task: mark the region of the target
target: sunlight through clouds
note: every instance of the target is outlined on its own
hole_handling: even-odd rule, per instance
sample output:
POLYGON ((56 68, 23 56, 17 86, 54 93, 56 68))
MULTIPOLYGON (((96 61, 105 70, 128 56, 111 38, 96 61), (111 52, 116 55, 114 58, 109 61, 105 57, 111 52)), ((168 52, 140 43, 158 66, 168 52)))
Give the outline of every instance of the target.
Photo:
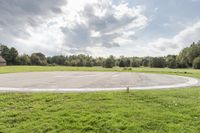
MULTIPOLYGON (((31 53, 40 51, 47 55, 70 54, 80 54, 80 53, 98 56, 108 56, 111 54, 118 56, 122 55, 129 56, 154 56, 159 55, 174 54, 180 51, 180 49, 189 45, 194 41, 199 41, 200 30, 199 27, 200 17, 197 13, 200 11, 199 6, 200 2, 196 0, 189 0, 176 5, 175 7, 171 5, 172 3, 168 1, 164 2, 165 3, 155 0, 149 1, 111 0, 58 0, 44 0, 40 1, 30 0, 0 0, 0 43, 15 47, 19 50, 20 53, 31 53), (179 9, 185 8, 186 12, 179 9)), ((174 0, 173 3, 178 3, 178 0, 174 0)))

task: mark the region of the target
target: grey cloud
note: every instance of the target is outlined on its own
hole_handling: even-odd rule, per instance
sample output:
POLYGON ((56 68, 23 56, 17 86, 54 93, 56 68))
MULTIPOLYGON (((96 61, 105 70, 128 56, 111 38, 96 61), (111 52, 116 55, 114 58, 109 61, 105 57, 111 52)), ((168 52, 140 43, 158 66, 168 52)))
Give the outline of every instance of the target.
POLYGON ((61 9, 56 7, 52 7, 51 10, 55 13, 62 13, 62 10, 61 9))
POLYGON ((109 48, 116 47, 120 47, 120 45, 118 43, 114 42, 113 41, 113 40, 123 34, 115 33, 111 33, 113 34, 102 34, 102 36, 98 37, 94 37, 93 40, 94 43, 101 43, 103 47, 109 48))
POLYGON ((65 35, 65 40, 66 44, 68 47, 81 49, 87 47, 89 44, 90 46, 90 31, 87 26, 86 27, 83 23, 82 25, 78 24, 77 23, 76 27, 70 28, 62 27, 61 29, 62 31, 65 35))
MULTIPOLYGON (((109 4, 105 5, 105 3, 99 2, 98 3, 92 4, 87 4, 85 5, 83 10, 78 13, 80 18, 86 21, 86 23, 78 23, 74 22, 73 25, 75 26, 71 27, 66 26, 61 28, 65 38, 64 43, 63 45, 72 49, 87 49, 88 47, 92 47, 99 46, 107 48, 117 47, 121 47, 119 43, 115 42, 115 39, 122 37, 123 33, 122 34, 121 30, 125 31, 125 29, 128 30, 135 30, 133 27, 129 28, 129 25, 134 23, 134 22, 142 16, 137 14, 135 15, 131 15, 127 13, 123 13, 120 17, 115 14, 121 12, 115 8, 118 8, 116 7, 115 7, 111 4, 109 4), (94 14, 97 9, 105 13, 104 15, 94 14), (91 35, 92 31, 93 31, 99 34, 100 35, 95 36, 95 37, 91 35)), ((129 39, 135 40, 136 38, 131 35, 130 35, 129 39)))
POLYGON ((178 44, 171 42, 166 42, 165 45, 158 46, 158 49, 161 51, 165 51, 169 49, 177 49, 178 48, 178 44))
MULTIPOLYGON (((136 39, 130 35, 124 36, 127 31, 134 31, 135 29, 130 26, 142 18, 147 19, 142 13, 135 12, 136 8, 130 8, 126 5, 120 5, 124 7, 121 11, 121 6, 115 5, 109 0, 96 1, 95 3, 87 1, 85 3, 91 3, 85 5, 83 9, 79 10, 79 13, 75 10, 68 10, 78 15, 74 18, 71 18, 67 9, 63 11, 61 8, 67 4, 67 0, 0 0, 0 35, 1 39, 0 42, 7 44, 16 44, 17 48, 22 48, 24 47, 18 44, 24 44, 28 43, 27 47, 31 47, 28 49, 45 49, 43 51, 47 50, 49 45, 47 40, 52 40, 48 38, 48 36, 53 37, 54 35, 57 41, 51 45, 51 50, 60 46, 60 44, 64 34, 63 46, 61 47, 65 48, 70 49, 69 52, 74 53, 90 53, 86 50, 95 47, 106 47, 104 48, 120 47, 120 43, 115 41, 122 37, 134 40, 136 39), (46 32, 39 37, 40 33, 37 33, 44 28, 52 29, 47 31, 56 31, 52 34, 45 34, 46 32), (124 9, 128 9, 129 13, 123 12, 124 9), (49 18, 50 19, 54 20, 56 16, 55 21, 48 22, 49 18), (66 20, 66 26, 62 23, 66 20), (94 12, 98 10, 100 14, 94 12), (47 24, 44 26, 40 27, 42 24, 47 24), (105 14, 101 14, 101 12, 105 12, 105 14), (60 26, 60 29, 56 28, 60 26), (38 41, 37 36, 40 39, 38 41), (61 30, 61 34, 59 34, 61 30), (35 29, 36 33, 34 31, 35 29)), ((141 23, 146 26, 145 20, 141 23)))
MULTIPOLYGON (((127 14, 124 14, 122 17, 118 18, 115 15, 116 10, 110 5, 107 10, 107 11, 104 16, 98 16, 94 14, 94 10, 95 6, 91 5, 86 5, 84 8, 83 15, 88 21, 88 25, 93 29, 99 31, 103 33, 110 32, 114 30, 116 30, 124 27, 125 26, 126 26, 138 18, 140 16, 131 16, 127 14)), ((100 7, 100 5, 97 5, 97 7, 100 7)), ((102 7, 102 11, 104 8, 105 7, 102 7)))
POLYGON ((117 43, 111 43, 105 42, 101 45, 107 48, 118 47, 119 47, 121 46, 117 43))
POLYGON ((66 0, 0 0, 0 35, 5 34, 11 39, 16 38, 20 38, 25 39, 29 36, 27 30, 27 26, 35 27, 39 25, 46 20, 46 19, 62 12, 61 7, 62 5, 66 4, 66 0))

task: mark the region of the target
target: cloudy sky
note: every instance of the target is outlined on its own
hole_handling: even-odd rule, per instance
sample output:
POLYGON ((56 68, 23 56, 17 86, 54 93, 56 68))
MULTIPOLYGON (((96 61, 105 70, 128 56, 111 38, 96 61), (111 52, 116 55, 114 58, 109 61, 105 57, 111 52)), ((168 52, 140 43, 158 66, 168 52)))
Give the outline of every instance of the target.
POLYGON ((200 0, 119 0, 0 0, 0 43, 15 47, 22 53, 42 52, 47 55, 68 54, 79 54, 81 53, 96 56, 104 56, 113 55, 118 56, 122 55, 127 56, 161 56, 169 54, 176 54, 183 48, 190 45, 193 42, 197 42, 200 38, 200 0))

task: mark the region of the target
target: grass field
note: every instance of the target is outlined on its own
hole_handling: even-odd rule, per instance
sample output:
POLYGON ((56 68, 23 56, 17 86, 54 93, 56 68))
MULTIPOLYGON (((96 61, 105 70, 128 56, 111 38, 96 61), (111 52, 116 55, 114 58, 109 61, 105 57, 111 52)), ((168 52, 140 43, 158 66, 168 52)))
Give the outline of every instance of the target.
POLYGON ((200 70, 190 69, 178 69, 160 68, 151 68, 145 67, 135 68, 131 68, 131 70, 117 67, 113 68, 92 67, 74 67, 56 66, 9 66, 5 67, 0 67, 0 74, 7 73, 25 72, 34 72, 51 71, 103 71, 107 72, 111 71, 122 72, 137 72, 152 73, 169 74, 177 75, 188 76, 193 77, 200 78, 200 70))
MULTIPOLYGON (((195 133, 200 131, 200 87, 193 87, 193 88, 165 90, 131 91, 128 93, 122 91, 118 92, 107 92, 85 93, 0 93, 0 132, 45 132, 68 132, 72 133, 83 132, 95 132, 106 133, 115 132, 113 133, 122 132, 153 132, 151 133, 159 132, 173 132, 188 133, 193 132, 195 133)), ((71 70, 88 71, 130 71, 137 72, 160 73, 182 75, 200 78, 200 71, 191 69, 163 69, 141 68, 134 68, 131 70, 124 70, 120 68, 107 69, 98 67, 89 68, 83 67, 29 67, 25 66, 19 67, 14 66, 10 67, 0 67, 0 73, 22 72, 35 71, 67 71, 71 70)))

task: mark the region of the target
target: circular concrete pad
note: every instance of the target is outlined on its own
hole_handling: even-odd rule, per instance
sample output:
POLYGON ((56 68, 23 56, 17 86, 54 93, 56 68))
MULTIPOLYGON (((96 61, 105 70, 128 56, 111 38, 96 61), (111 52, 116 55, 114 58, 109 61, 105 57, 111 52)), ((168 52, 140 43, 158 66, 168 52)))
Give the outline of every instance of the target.
POLYGON ((26 92, 43 91, 62 92, 91 91, 100 91, 121 90, 130 87, 130 89, 156 89, 175 88, 182 87, 195 86, 199 85, 199 80, 197 79, 186 77, 169 75, 157 74, 134 73, 126 72, 28 72, 26 73, 0 74, 0 91, 17 91, 26 92))

